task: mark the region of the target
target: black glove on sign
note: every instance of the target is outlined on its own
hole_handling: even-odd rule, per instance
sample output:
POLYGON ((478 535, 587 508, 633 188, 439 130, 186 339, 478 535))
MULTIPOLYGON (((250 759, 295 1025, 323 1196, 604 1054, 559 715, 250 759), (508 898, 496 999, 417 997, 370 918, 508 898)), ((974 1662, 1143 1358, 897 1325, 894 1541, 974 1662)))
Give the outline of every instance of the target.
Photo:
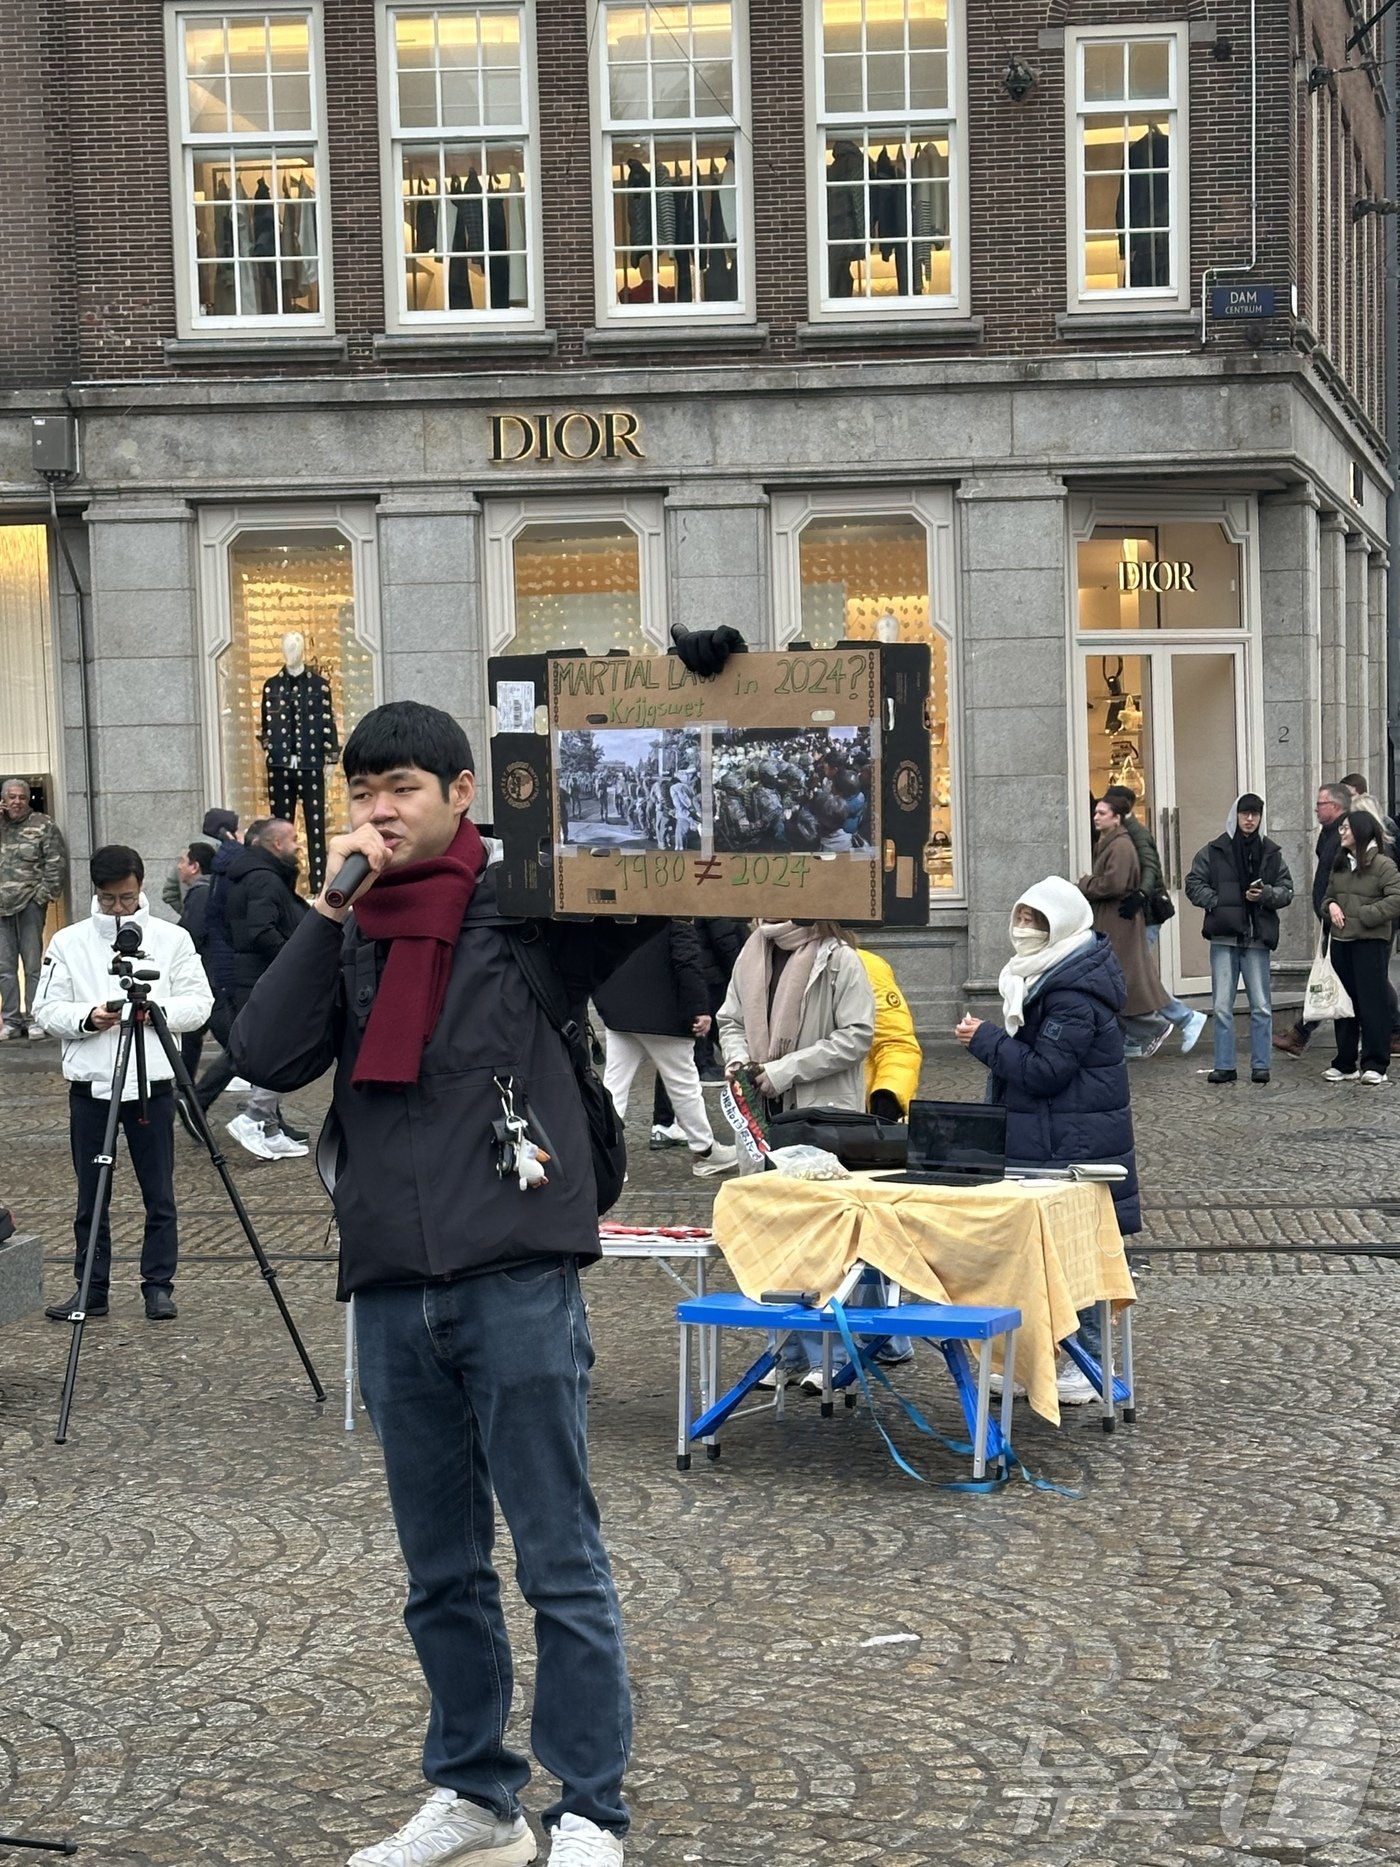
POLYGON ((674 650, 687 669, 701 676, 714 676, 721 672, 732 654, 747 652, 747 643, 739 631, 726 625, 713 630, 691 631, 676 623, 671 632, 674 650))

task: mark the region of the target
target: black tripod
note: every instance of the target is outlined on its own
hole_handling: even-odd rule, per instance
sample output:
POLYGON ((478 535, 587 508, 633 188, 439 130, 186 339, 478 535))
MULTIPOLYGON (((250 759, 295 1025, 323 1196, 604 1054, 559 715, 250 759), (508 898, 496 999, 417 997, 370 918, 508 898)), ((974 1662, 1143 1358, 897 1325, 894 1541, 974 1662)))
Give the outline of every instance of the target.
POLYGON ((140 1120, 147 1120, 148 1086, 144 1040, 136 1042, 139 1031, 150 1025, 172 1069, 176 1083, 212 1161, 313 1388, 316 1401, 324 1401, 326 1395, 288 1309, 272 1267, 225 1163, 160 1006, 150 1000, 150 982, 160 976, 156 971, 137 972, 134 963, 141 955, 139 927, 128 925, 119 927, 114 945, 117 956, 110 969, 120 982, 125 996, 108 1004, 107 1010, 120 1013, 118 1049, 110 1091, 109 1113, 100 1154, 95 1157, 99 1168, 94 1207, 72 1321, 73 1333, 62 1391, 56 1443, 65 1444, 97 1244, 110 1187, 121 1108, 121 1097, 134 1044, 140 1120))
POLYGON ((49 1841, 17 1836, 0 1835, 0 1848, 22 1848, 55 1852, 70 1856, 75 1855, 78 1851, 78 1843, 66 1838, 60 1841, 49 1841))

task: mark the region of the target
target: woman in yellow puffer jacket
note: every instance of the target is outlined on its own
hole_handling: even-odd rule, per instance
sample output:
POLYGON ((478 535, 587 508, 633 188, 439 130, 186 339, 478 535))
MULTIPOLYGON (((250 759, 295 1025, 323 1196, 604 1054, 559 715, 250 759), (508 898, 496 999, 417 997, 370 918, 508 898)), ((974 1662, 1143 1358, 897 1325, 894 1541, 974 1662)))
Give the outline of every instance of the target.
POLYGON ((866 1098, 869 1111, 888 1120, 904 1121, 910 1102, 917 1094, 923 1056, 909 1007, 887 961, 868 949, 858 949, 875 998, 875 1029, 866 1064, 866 1098))

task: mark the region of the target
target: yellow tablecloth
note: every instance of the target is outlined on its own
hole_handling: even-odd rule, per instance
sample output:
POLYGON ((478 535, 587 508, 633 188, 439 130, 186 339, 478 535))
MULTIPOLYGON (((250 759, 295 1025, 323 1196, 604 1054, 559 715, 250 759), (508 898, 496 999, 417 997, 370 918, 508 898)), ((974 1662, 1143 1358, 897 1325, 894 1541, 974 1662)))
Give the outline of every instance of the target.
POLYGON ((765 1290, 816 1289, 825 1301, 858 1258, 924 1300, 938 1303, 1016 1307, 1023 1313, 1014 1371, 1036 1412, 1054 1423, 1060 1419, 1055 1380, 1056 1344, 1077 1328, 1077 1311, 1099 1301, 1132 1302, 1136 1296, 1107 1185, 1079 1182, 1002 1182, 972 1190, 896 1185, 863 1176, 832 1182, 805 1182, 770 1172, 729 1182, 717 1194, 711 1230, 746 1297, 759 1300, 765 1290))

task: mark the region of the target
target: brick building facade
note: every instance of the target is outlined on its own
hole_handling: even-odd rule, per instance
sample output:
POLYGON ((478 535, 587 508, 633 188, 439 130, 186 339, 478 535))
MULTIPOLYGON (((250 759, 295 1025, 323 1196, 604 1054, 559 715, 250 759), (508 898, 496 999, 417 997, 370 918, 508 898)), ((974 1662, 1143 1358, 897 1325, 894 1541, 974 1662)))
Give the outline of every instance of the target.
MULTIPOLYGON (((1267 794, 1271 828, 1303 873, 1315 779, 1361 764, 1386 784, 1386 219, 1352 207, 1386 195, 1390 57, 1379 30, 1348 55, 1359 11, 1342 0, 1009 0, 993 9, 970 0, 487 0, 430 7, 366 0, 230 8, 192 0, 16 0, 0 74, 0 613, 13 678, 0 702, 0 763, 47 774, 75 849, 119 835, 164 861, 216 800, 261 812, 272 795, 260 705, 292 632, 330 683, 340 732, 379 697, 436 697, 485 744, 485 657, 512 644, 659 645, 672 623, 737 622, 757 646, 897 630, 935 645, 933 908, 930 931, 889 941, 929 1022, 996 978, 1015 892, 1049 868, 1077 874, 1088 858, 1087 792, 1127 777, 1166 844, 1174 881, 1245 782, 1267 794), (74 421, 81 467, 57 488, 60 523, 85 590, 81 631, 29 451, 35 414, 74 421), (637 445, 590 448, 612 414, 637 445)), ((1165 960, 1178 984, 1200 983, 1205 954, 1188 913, 1172 925, 1165 960)), ((1280 958, 1296 967, 1311 932, 1296 914, 1280 958)))

